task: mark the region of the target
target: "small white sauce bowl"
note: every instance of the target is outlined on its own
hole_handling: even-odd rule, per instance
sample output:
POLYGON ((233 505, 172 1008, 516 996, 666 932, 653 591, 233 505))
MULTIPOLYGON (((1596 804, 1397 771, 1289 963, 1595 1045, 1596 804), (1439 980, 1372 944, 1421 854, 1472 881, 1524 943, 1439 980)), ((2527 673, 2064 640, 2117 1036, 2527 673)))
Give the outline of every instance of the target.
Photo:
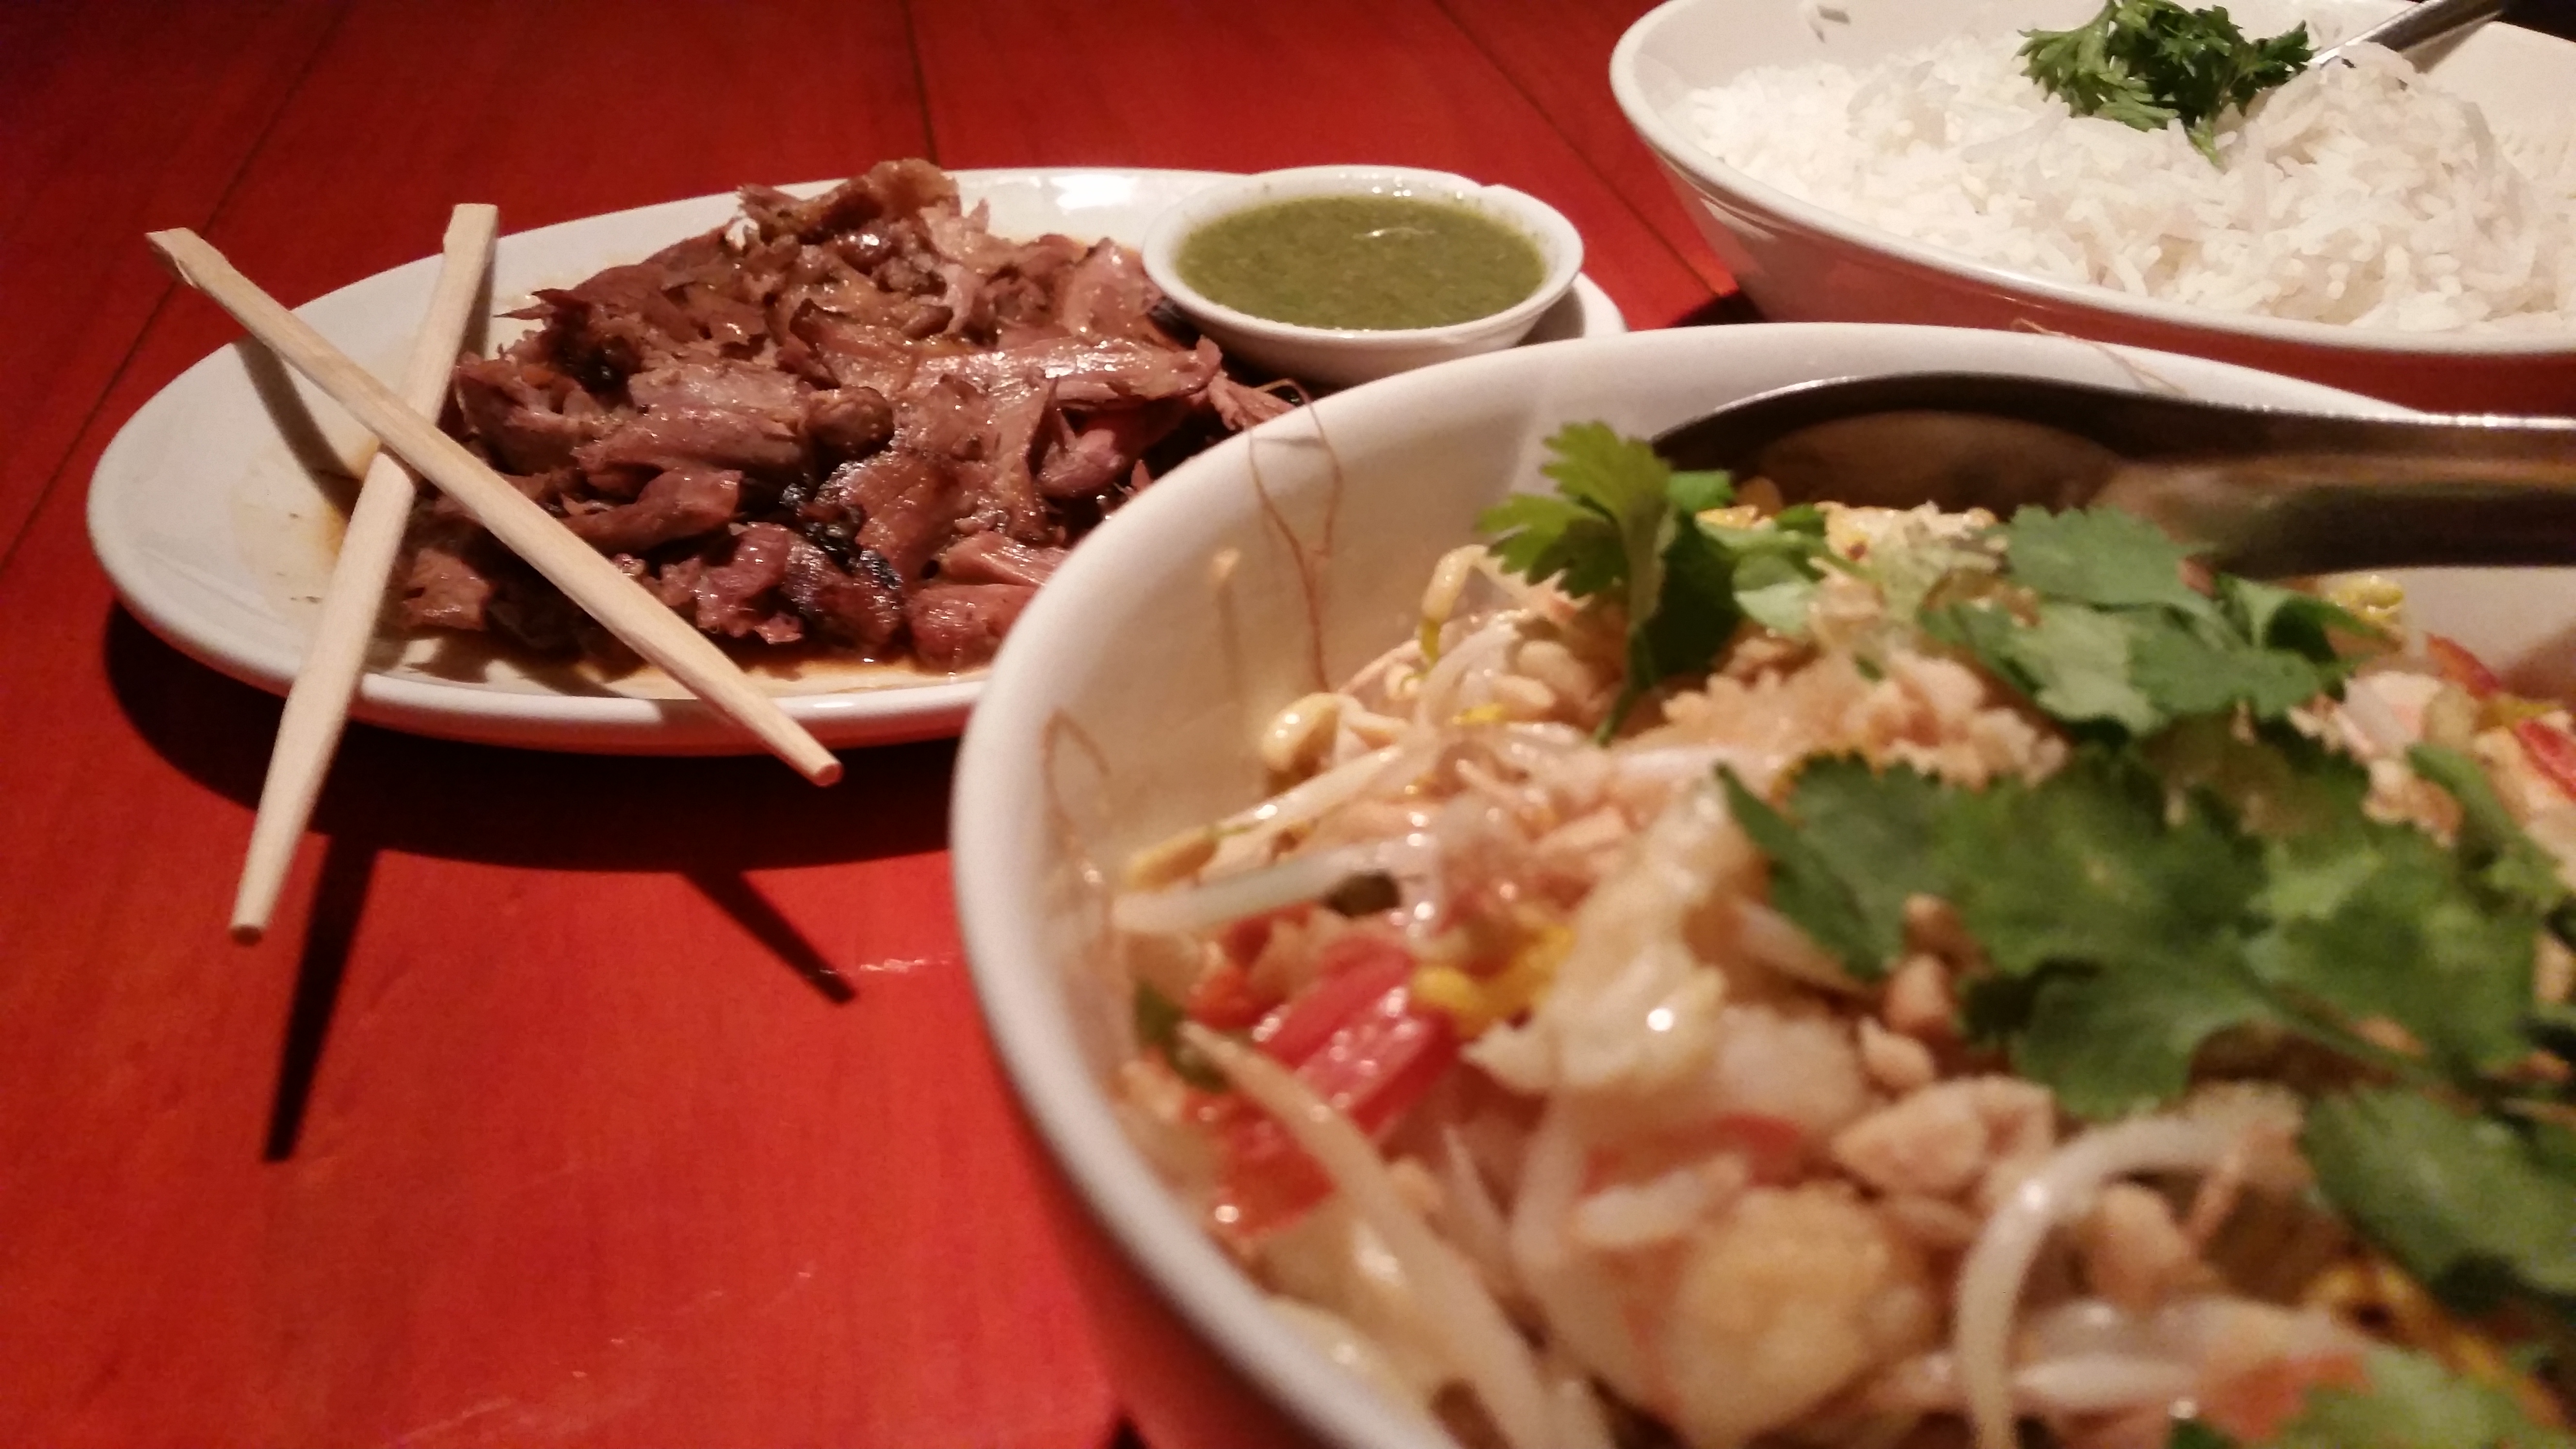
POLYGON ((1571 287, 1583 264, 1582 237, 1555 208, 1512 188, 1484 185, 1451 173, 1390 166, 1319 166, 1270 171, 1210 186, 1181 200, 1160 215, 1146 236, 1142 256, 1147 274, 1177 307, 1232 356, 1307 383, 1328 387, 1347 386, 1447 360, 1498 350, 1516 344, 1571 287), (1211 300, 1181 278, 1176 262, 1182 243, 1198 229, 1224 216, 1279 201, 1335 195, 1408 197, 1460 205, 1511 228, 1537 248, 1546 266, 1543 280, 1529 296, 1509 308, 1470 321, 1435 327, 1400 329, 1340 329, 1298 325, 1255 316, 1211 300))

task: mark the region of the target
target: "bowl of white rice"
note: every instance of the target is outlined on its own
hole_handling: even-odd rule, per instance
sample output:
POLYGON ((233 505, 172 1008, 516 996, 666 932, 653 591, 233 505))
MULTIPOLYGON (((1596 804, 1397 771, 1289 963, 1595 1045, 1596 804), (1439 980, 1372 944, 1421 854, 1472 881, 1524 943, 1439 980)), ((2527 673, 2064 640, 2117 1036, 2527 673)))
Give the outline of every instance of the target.
MULTIPOLYGON (((2308 71, 2221 120, 2214 164, 2175 125, 2153 132, 2074 113, 2022 73, 2021 32, 2081 26, 2099 10, 2097 0, 1671 0, 1637 21, 1614 51, 1610 77, 1623 110, 1679 188, 1690 214, 1763 317, 1777 321, 1900 321, 2041 331, 2187 352, 2289 373, 2423 408, 2561 413, 2576 407, 2576 45, 2499 23, 2407 58, 2370 45, 2308 71)), ((2270 37, 2303 23, 2319 51, 2401 8, 2381 0, 2234 0, 2226 9, 2247 37, 2270 37)))

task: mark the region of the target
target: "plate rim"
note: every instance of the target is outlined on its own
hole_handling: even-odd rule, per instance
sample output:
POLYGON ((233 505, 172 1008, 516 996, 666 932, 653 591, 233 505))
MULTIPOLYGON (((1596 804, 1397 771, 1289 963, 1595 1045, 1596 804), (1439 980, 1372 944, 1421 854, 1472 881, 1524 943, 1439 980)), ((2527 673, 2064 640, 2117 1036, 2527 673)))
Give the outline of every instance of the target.
MULTIPOLYGON (((372 665, 361 673, 348 708, 351 720, 432 738, 580 753, 684 756, 759 752, 763 746, 699 700, 504 688, 396 674, 372 665)), ((121 605, 158 638, 196 662, 268 694, 284 696, 297 674, 310 631, 293 636, 284 650, 200 623, 120 517, 121 510, 174 485, 133 456, 168 433, 170 418, 217 378, 246 338, 237 335, 193 362, 127 415, 92 467, 84 510, 88 542, 121 605)), ((783 710, 835 749, 955 737, 982 691, 986 670, 980 668, 918 682, 774 695, 783 710)), ((1104 177, 1178 185, 1213 184, 1243 173, 1182 168, 1095 166, 964 168, 947 172, 968 192, 1104 177)), ((502 235, 495 247, 542 245, 568 231, 631 224, 640 213, 730 202, 735 192, 716 192, 614 209, 502 235)), ((1586 274, 1574 284, 1585 335, 1629 329, 1615 302, 1586 274)), ((294 307, 298 314, 348 305, 346 295, 409 270, 436 266, 426 255, 351 281, 294 307)), ((792 194, 815 195, 845 178, 786 184, 792 194)))

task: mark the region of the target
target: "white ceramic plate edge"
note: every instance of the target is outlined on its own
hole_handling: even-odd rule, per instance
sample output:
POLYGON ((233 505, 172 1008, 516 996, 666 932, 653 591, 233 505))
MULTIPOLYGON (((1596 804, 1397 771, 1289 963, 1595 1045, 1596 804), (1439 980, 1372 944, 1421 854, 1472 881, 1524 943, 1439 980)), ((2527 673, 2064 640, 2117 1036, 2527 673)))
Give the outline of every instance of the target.
MULTIPOLYGON (((201 413, 218 403, 238 408, 249 378, 239 340, 200 359, 135 411, 98 458, 86 502, 91 547, 124 605, 160 639, 219 672, 277 695, 293 680, 311 625, 281 618, 265 603, 246 546, 232 537, 211 543, 205 566, 180 579, 132 520, 160 494, 198 481, 165 461, 186 454, 201 413), (223 606, 265 627, 243 629, 209 613, 210 595, 229 595, 223 606)), ((448 681, 370 667, 350 704, 352 719, 431 737, 575 752, 678 755, 757 752, 762 746, 699 701, 448 681)), ((1086 218, 1133 246, 1155 209, 1231 173, 1107 167, 967 170, 953 173, 968 199, 996 202, 995 228, 1007 234, 1054 227, 1080 233, 1086 218)), ((596 269, 719 224, 734 213, 732 194, 720 193, 594 215, 504 236, 496 255, 494 312, 507 311, 533 286, 568 284, 596 269), (530 255, 556 258, 528 277, 530 255)), ((982 688, 981 671, 918 682, 778 696, 782 709, 835 748, 943 737, 959 731, 982 688)), ((425 257, 344 286, 295 309, 364 364, 389 372, 394 358, 370 356, 360 334, 378 351, 404 346, 410 317, 426 299, 437 262, 425 257)), ((1590 278, 1581 276, 1568 300, 1542 320, 1531 341, 1626 331, 1619 309, 1590 278)), ((253 404, 209 479, 261 448, 283 450, 273 427, 253 404)), ((809 195, 835 183, 826 180, 788 188, 809 195)), ((319 395, 297 378, 296 389, 310 404, 319 395)), ((327 549, 317 544, 315 569, 327 570, 327 549)))

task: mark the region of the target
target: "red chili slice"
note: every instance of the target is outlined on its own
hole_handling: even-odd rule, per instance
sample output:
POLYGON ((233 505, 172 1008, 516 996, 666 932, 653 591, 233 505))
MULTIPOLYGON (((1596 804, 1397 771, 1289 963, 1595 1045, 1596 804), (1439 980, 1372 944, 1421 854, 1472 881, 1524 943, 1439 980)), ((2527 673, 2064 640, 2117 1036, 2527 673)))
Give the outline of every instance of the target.
POLYGON ((1229 958, 1203 973, 1192 985, 1184 1010, 1190 1019, 1219 1032, 1249 1031, 1281 1003, 1277 993, 1257 986, 1245 966, 1229 958))
POLYGON ((1291 1066, 1299 1065, 1323 1046, 1341 1026, 1367 1004, 1407 984, 1414 968, 1414 958, 1399 945, 1369 933, 1354 933, 1340 937, 1325 948, 1317 962, 1315 979, 1306 989, 1256 1027, 1253 1039, 1272 1057, 1291 1066))
MULTIPOLYGON (((1415 961, 1400 945, 1359 933, 1327 947, 1316 982, 1267 1019, 1253 1034, 1262 1051, 1290 1066, 1306 1086, 1373 1136, 1389 1128, 1424 1097, 1458 1059, 1459 1041, 1445 1014, 1415 1005, 1407 986, 1415 961)), ((1252 1236, 1292 1220, 1330 1194, 1332 1184, 1277 1123, 1266 1117, 1232 1117, 1218 1129, 1225 1162, 1218 1193, 1218 1222, 1229 1232, 1252 1236)))
POLYGON ((2498 677, 2466 647, 2444 636, 2427 634, 2425 638, 2426 651, 2438 674, 2476 699, 2484 700, 2498 693, 2502 687, 2498 677))
POLYGON ((2542 720, 2530 719, 2513 725, 2514 735, 2535 767, 2564 796, 2576 800, 2576 738, 2542 720))
POLYGON ((1297 1067, 1297 1075, 1324 1100, 1371 1134, 1387 1127, 1419 1101, 1456 1060, 1458 1042, 1446 1014, 1415 1007, 1407 990, 1399 987, 1368 1003, 1297 1067))

